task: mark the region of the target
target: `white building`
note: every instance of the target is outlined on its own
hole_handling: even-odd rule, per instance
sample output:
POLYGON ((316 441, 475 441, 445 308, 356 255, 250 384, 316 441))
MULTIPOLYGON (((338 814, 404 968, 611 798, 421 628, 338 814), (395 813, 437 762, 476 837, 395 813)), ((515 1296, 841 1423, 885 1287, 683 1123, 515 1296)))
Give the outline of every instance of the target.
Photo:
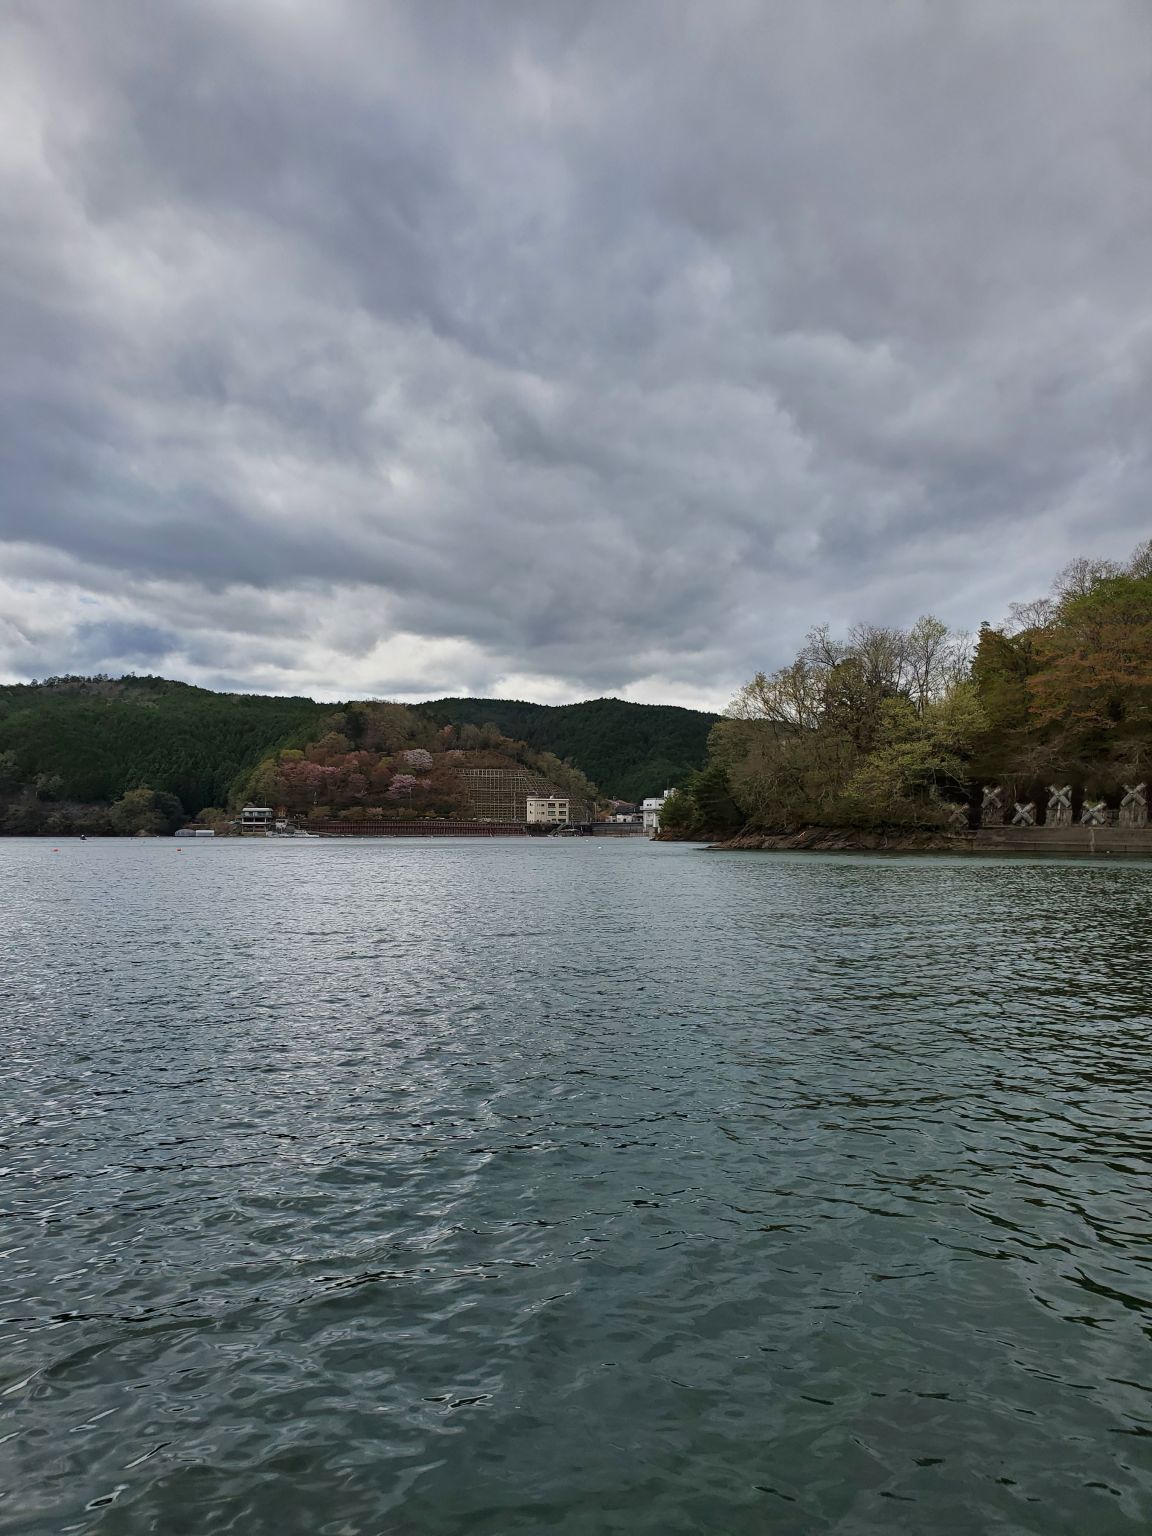
POLYGON ((242 810, 240 820, 241 828, 245 830, 257 829, 262 830, 268 830, 272 825, 274 818, 273 808, 264 806, 245 805, 242 810))
POLYGON ((565 798, 549 796, 529 795, 526 801, 526 814, 528 823, 545 823, 554 825, 567 824, 570 819, 570 800, 565 798))
POLYGON ((648 831, 659 831, 660 819, 660 814, 667 798, 676 791, 667 788, 661 795, 645 798, 642 803, 643 828, 648 831))

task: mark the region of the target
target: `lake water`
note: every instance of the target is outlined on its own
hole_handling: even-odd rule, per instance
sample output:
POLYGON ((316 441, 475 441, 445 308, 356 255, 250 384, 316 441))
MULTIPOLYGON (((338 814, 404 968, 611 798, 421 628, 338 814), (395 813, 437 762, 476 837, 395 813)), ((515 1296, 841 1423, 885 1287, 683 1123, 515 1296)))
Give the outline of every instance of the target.
POLYGON ((0 1531, 263 1536, 454 1536, 882 1533, 1146 1533, 1152 1524, 1152 864, 708 854, 639 840, 355 842, 0 841, 0 1043, 3 1053, 0 1531))

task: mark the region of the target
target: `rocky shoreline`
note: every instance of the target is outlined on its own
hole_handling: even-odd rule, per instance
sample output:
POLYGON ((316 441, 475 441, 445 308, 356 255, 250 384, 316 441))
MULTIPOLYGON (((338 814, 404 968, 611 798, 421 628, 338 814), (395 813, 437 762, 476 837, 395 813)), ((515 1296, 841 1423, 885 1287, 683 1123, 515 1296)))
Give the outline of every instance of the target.
POLYGON ((775 834, 745 834, 710 844, 709 851, 907 852, 967 851, 972 844, 969 836, 932 829, 870 831, 858 829, 809 827, 796 832, 775 834))
MULTIPOLYGON (((1058 827, 999 827, 953 832, 942 829, 876 829, 809 827, 786 833, 746 833, 710 840, 706 851, 802 851, 818 853, 943 853, 998 857, 1009 856, 1076 858, 1131 856, 1152 860, 1152 828, 1074 826, 1058 827)), ((705 836, 697 835, 692 841, 705 842, 705 836)))

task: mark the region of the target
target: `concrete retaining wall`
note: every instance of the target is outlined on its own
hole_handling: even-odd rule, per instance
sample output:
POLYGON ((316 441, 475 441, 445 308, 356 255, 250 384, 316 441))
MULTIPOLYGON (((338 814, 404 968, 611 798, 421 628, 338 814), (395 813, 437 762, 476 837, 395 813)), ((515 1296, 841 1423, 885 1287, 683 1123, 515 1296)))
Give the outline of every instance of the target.
POLYGON ((1152 857, 1152 828, 1138 829, 1118 826, 1092 827, 1076 825, 1068 827, 1017 827, 985 828, 969 834, 973 851, 992 853, 1017 852, 1021 853, 1088 856, 1095 855, 1130 855, 1152 857))

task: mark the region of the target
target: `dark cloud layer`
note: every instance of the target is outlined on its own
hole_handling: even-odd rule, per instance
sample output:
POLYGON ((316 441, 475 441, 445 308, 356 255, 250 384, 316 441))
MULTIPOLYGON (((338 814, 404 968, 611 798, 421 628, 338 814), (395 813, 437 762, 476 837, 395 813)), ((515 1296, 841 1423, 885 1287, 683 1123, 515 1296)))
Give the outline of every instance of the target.
POLYGON ((623 690, 635 697, 720 701, 752 669, 781 662, 812 621, 911 618, 926 608, 967 627, 1037 590, 1073 552, 1120 553, 1148 534, 1152 326, 1152 98, 1146 88, 1152 17, 1142 0, 1059 7, 1045 1, 823 0, 551 0, 245 0, 8 0, 0 30, 0 677, 130 667, 276 691, 407 693, 511 691, 547 699, 623 690))

